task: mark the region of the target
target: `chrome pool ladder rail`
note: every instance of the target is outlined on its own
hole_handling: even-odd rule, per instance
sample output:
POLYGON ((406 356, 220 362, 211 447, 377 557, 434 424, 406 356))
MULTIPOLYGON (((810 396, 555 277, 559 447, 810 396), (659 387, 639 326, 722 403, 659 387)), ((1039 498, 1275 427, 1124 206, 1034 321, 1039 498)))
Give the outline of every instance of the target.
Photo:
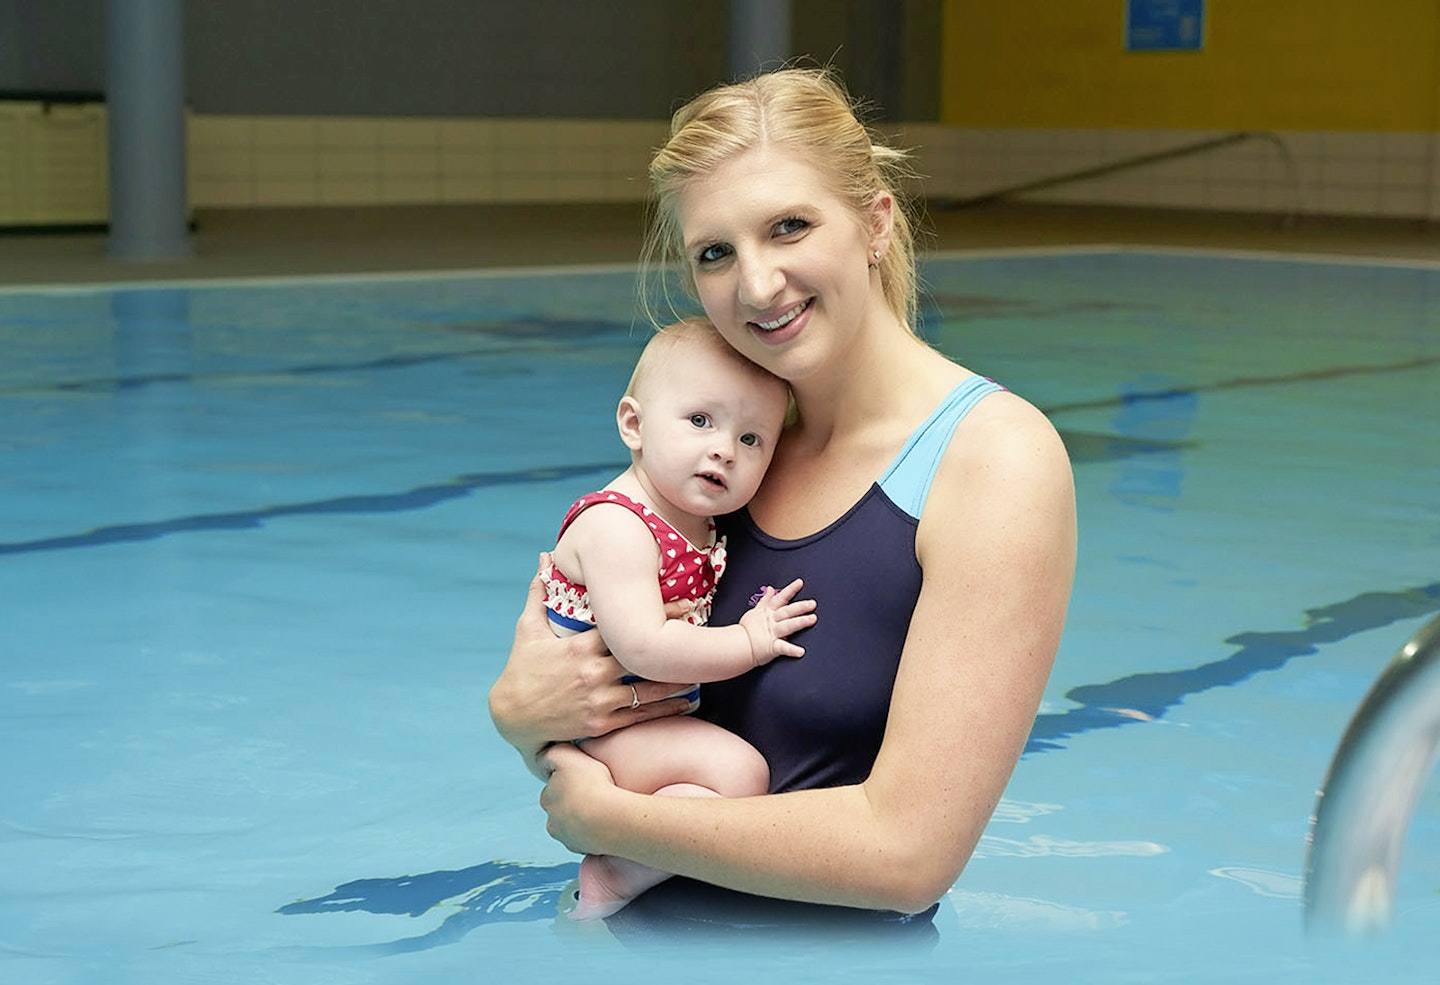
POLYGON ((1309 931, 1361 936, 1387 930, 1393 917, 1400 857, 1416 804, 1440 752, 1440 620, 1437 616, 1415 633, 1378 677, 1350 720, 1318 794, 1308 838, 1303 897, 1306 927, 1309 931))

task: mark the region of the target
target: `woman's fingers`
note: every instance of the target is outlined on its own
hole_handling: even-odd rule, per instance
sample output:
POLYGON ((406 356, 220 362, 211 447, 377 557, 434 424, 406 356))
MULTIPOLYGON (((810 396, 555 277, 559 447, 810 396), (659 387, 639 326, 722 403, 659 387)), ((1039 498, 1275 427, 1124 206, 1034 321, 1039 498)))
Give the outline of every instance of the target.
POLYGON ((645 680, 636 680, 623 683, 625 705, 628 709, 637 697, 641 706, 662 702, 673 697, 678 699, 682 694, 692 691, 697 685, 679 685, 672 683, 656 682, 645 680), (633 686, 634 694, 630 693, 633 686))
POLYGON ((542 753, 540 765, 547 782, 540 795, 540 806, 548 813, 547 830, 552 837, 576 853, 586 853, 597 847, 589 843, 582 813, 607 788, 613 788, 613 780, 606 766, 572 745, 559 743, 542 753))
POLYGON ((520 615, 517 621, 517 636, 523 632, 527 635, 537 634, 542 629, 551 635, 545 602, 546 590, 545 579, 548 575, 551 567, 551 556, 543 551, 538 558, 537 571, 527 587, 527 595, 520 615))
MULTIPOLYGON (((603 723, 606 727, 593 733, 598 735, 641 722, 685 713, 693 708, 692 702, 682 695, 677 696, 676 692, 681 689, 674 684, 637 680, 632 682, 622 682, 613 691, 615 704, 603 723)), ((693 686, 683 689, 688 693, 694 690, 693 686)))

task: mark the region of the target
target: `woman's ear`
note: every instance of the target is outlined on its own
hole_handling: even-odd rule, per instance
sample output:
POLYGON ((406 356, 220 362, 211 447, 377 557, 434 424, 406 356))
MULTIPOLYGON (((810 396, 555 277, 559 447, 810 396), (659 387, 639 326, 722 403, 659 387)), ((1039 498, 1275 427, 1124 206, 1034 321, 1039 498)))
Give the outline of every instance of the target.
POLYGON ((881 191, 873 200, 870 211, 870 254, 872 258, 877 259, 884 256, 889 244, 893 229, 895 204, 893 195, 887 191, 881 191))
POLYGON ((623 443, 633 452, 639 452, 641 448, 640 430, 641 426, 641 410, 639 402, 635 397, 627 395, 621 399, 618 405, 616 414, 618 430, 623 443))

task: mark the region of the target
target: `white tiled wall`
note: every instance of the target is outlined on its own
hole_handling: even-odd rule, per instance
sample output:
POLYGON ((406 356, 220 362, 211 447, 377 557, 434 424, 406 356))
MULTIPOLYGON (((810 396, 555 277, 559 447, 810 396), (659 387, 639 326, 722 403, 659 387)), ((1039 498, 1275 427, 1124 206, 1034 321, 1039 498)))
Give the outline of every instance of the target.
POLYGON ((99 104, 45 104, 37 102, 0 102, 0 225, 99 224, 107 220, 108 200, 106 116, 99 104))
MULTIPOLYGON (((1440 219, 1440 133, 1281 131, 1257 136, 1240 143, 1135 167, 1102 176, 1030 193, 1029 198, 1045 201, 1287 213, 1440 219)), ((957 129, 923 125, 906 128, 902 139, 914 148, 928 194, 965 199, 1016 185, 1195 144, 1225 136, 1223 131, 957 129)))
MULTIPOLYGON (((329 119, 196 116, 190 121, 191 197, 194 206, 559 201, 639 201, 645 196, 645 166, 649 151, 665 138, 664 122, 494 119, 329 119)), ((1031 193, 1033 199, 1058 202, 1310 214, 1329 214, 1440 219, 1440 135, 1429 133, 1286 132, 1031 193)), ((915 124, 904 129, 899 141, 914 148, 927 194, 962 198, 1218 138, 1224 132, 1157 130, 967 129, 915 124)))
MULTIPOLYGON (((188 131, 189 196, 192 208, 510 202, 641 201, 646 195, 645 168, 650 153, 666 136, 664 121, 405 118, 335 118, 192 115, 188 131)), ((1440 133, 1284 132, 1031 193, 1032 199, 1057 202, 1290 213, 1402 217, 1440 221, 1440 133)), ((970 129, 921 124, 905 127, 896 140, 913 149, 928 195, 961 199, 1221 137, 1223 132, 1160 130, 970 129)), ((51 107, 43 116, 40 104, 0 103, 0 224, 104 221, 106 204, 104 107, 51 107)))
POLYGON ((189 193, 193 206, 335 205, 640 200, 645 196, 645 167, 650 151, 663 140, 667 128, 663 122, 507 119, 268 118, 229 116, 193 116, 189 132, 189 193))

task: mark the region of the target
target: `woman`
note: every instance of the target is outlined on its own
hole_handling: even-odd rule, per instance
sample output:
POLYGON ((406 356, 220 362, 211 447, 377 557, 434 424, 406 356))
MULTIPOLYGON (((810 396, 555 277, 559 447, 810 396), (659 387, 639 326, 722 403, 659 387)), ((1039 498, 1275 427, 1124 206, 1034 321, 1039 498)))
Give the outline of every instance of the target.
POLYGON ((913 331, 916 285, 912 235, 894 192, 903 176, 903 154, 876 144, 837 85, 822 71, 785 70, 707 92, 680 110, 650 170, 658 207, 646 258, 678 260, 692 292, 727 343, 791 385, 796 413, 749 508, 723 520, 731 566, 715 600, 712 625, 735 621, 756 589, 801 577, 818 604, 819 623, 793 637, 807 654, 704 689, 701 714, 756 744, 772 767, 771 795, 730 800, 652 798, 616 788, 603 766, 563 741, 686 709, 669 685, 644 685, 635 697, 593 633, 556 642, 545 625, 535 586, 518 625, 510 661, 491 693, 491 713, 500 732, 547 782, 542 798, 551 834, 575 852, 614 855, 707 883, 759 896, 901 913, 925 912, 956 882, 1023 751, 1060 638, 1075 558, 1074 495, 1068 460, 1053 427, 1034 407, 932 350, 913 331))

